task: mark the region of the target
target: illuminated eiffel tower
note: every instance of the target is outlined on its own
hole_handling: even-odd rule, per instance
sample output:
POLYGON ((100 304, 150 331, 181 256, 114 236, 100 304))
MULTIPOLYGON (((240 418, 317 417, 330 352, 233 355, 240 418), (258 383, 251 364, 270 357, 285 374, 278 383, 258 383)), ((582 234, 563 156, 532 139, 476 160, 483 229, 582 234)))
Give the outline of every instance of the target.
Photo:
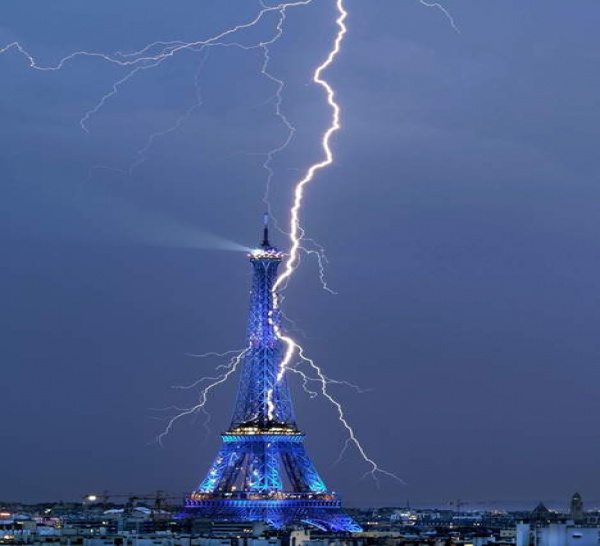
POLYGON ((269 243, 267 218, 265 218, 264 236, 261 246, 249 254, 253 277, 247 335, 247 348, 242 358, 240 383, 233 418, 229 430, 222 435, 222 446, 204 479, 185 502, 184 516, 209 519, 213 521, 264 521, 275 527, 305 523, 326 531, 341 532, 357 532, 362 530, 354 520, 343 512, 340 499, 327 488, 305 450, 304 435, 297 427, 286 377, 278 378, 279 368, 283 355, 283 345, 277 334, 280 322, 279 312, 274 307, 273 288, 283 254, 269 243))

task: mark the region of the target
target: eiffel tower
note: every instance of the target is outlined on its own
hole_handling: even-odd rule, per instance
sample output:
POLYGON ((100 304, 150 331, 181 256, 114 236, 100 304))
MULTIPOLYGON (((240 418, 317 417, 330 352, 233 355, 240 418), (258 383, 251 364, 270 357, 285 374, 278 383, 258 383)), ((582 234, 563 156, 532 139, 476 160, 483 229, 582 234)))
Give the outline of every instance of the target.
POLYGON ((247 331, 247 347, 242 357, 240 383, 230 429, 222 435, 222 445, 208 472, 196 490, 186 500, 183 516, 215 521, 263 521, 276 528, 304 523, 328 532, 358 532, 362 529, 353 519, 343 512, 340 499, 326 487, 305 449, 304 435, 297 427, 287 380, 278 376, 283 355, 283 343, 277 334, 281 320, 279 312, 274 306, 273 288, 283 254, 269 243, 268 219, 265 215, 264 235, 261 246, 249 254, 253 275, 250 310, 247 331))

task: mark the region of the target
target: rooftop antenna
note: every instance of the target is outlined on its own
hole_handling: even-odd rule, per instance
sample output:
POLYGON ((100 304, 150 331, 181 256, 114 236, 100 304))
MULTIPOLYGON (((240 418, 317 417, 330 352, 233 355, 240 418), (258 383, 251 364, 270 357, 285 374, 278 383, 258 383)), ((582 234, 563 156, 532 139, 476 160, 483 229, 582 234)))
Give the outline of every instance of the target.
POLYGON ((269 240, 269 214, 265 211, 263 218, 263 226, 264 224, 263 233, 263 240, 261 246, 262 248, 266 249, 271 248, 271 246, 269 240))

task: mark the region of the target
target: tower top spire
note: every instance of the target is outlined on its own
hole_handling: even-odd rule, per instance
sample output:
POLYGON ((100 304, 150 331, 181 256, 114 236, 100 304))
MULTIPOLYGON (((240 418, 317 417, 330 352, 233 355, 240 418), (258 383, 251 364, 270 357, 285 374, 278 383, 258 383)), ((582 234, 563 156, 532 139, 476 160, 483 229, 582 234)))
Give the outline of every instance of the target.
POLYGON ((271 245, 269 241, 269 213, 265 212, 263 216, 263 240, 261 244, 262 249, 266 249, 271 248, 271 245))
POLYGON ((270 260, 281 261, 283 254, 276 247, 272 245, 269 239, 269 224, 270 216, 268 212, 265 212, 263 216, 263 232, 262 241, 259 247, 250 251, 249 255, 250 261, 270 260))

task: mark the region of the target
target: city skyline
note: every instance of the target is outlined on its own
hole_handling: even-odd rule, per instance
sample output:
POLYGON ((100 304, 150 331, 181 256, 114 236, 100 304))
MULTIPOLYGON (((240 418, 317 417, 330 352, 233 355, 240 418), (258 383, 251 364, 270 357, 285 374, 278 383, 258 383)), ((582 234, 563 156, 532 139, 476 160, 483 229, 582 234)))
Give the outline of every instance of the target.
MULTIPOLYGON (((328 280, 337 296, 321 289, 316 262, 307 256, 286 292, 285 311, 298 325, 288 327, 331 377, 352 381, 366 391, 336 390, 361 441, 381 466, 400 475, 407 485, 384 479, 379 487, 361 477, 368 469, 352 449, 336 464, 346 436, 329 404, 303 395, 300 383, 291 385, 310 454, 348 505, 393 504, 409 497, 413 502, 510 499, 525 502, 569 497, 577 489, 586 499, 600 498, 600 444, 594 433, 598 408, 598 251, 596 247, 598 180, 595 54, 600 42, 594 30, 600 7, 588 0, 575 8, 511 1, 483 6, 465 0, 448 4, 460 33, 441 12, 416 2, 382 2, 379 10, 364 2, 349 0, 349 34, 342 54, 328 73, 343 106, 343 129, 334 139, 336 162, 310 187, 303 215, 307 232, 329 251, 328 280)), ((13 51, 0 55, 0 72, 6 84, 0 98, 3 189, 2 331, 4 394, 0 399, 6 449, 1 479, 6 500, 74 499, 91 491, 191 491, 218 447, 217 434, 227 427, 236 381, 215 392, 208 408, 213 415, 209 434, 198 420, 179 423, 160 448, 154 443, 168 413, 156 409, 192 403, 195 394, 169 387, 189 384, 219 363, 188 356, 243 347, 247 294, 244 249, 253 246, 256 222, 264 210, 264 156, 285 134, 273 113, 273 87, 260 74, 259 54, 223 49, 180 58, 136 79, 88 123, 90 134, 81 131, 78 120, 121 73, 95 60, 78 60, 59 73, 35 73, 13 51), (128 168, 151 133, 171 124, 194 101, 198 76, 204 104, 179 128, 158 138, 131 177, 92 167, 100 164, 128 168)), ((22 0, 1 6, 0 46, 17 39, 49 64, 73 50, 129 51, 151 41, 205 36, 250 17, 257 7, 243 2, 183 2, 171 11, 156 1, 114 7, 22 0)), ((272 51, 272 71, 287 82, 282 108, 298 128, 296 138, 275 162, 271 196, 276 219, 285 223, 293 181, 319 155, 318 138, 329 117, 320 90, 306 84, 335 33, 333 4, 322 1, 289 15, 287 37, 272 51)))

